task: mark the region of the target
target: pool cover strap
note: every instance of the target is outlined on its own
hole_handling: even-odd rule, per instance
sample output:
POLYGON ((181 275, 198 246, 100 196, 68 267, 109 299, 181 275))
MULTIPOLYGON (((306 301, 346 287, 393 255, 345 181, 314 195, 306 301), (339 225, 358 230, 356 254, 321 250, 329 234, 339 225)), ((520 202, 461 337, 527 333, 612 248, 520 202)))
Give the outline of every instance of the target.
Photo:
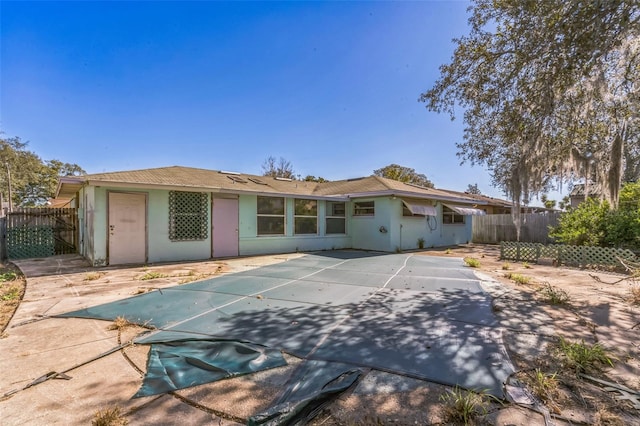
POLYGON ((356 383, 363 371, 349 364, 322 361, 308 360, 303 362, 291 378, 286 389, 272 407, 261 413, 252 416, 248 421, 248 426, 259 426, 304 425, 314 418, 323 407, 356 383))
POLYGON ((147 363, 147 371, 141 387, 133 398, 155 395, 208 383, 223 379, 286 365, 285 361, 280 351, 255 344, 224 340, 181 340, 156 343, 152 344, 147 363))

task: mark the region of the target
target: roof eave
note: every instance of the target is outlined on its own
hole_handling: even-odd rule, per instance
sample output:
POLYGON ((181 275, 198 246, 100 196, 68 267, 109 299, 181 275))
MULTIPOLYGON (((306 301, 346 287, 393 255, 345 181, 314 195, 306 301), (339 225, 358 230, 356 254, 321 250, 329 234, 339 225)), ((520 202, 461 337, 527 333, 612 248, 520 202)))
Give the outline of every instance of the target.
POLYGON ((335 195, 321 196, 310 194, 305 194, 289 192, 269 191, 263 191, 248 189, 239 189, 216 186, 200 186, 196 185, 192 186, 144 183, 120 182, 94 180, 90 180, 86 183, 93 186, 107 186, 123 188, 128 188, 166 190, 193 191, 194 192, 206 192, 226 194, 240 194, 264 196, 275 196, 291 198, 301 198, 334 201, 348 201, 348 197, 335 195))
POLYGON ((405 197, 423 199, 428 199, 440 201, 454 202, 466 204, 482 205, 486 205, 488 204, 474 199, 457 197, 449 197, 436 194, 425 194, 408 191, 388 190, 383 190, 381 191, 365 192, 344 194, 350 198, 362 198, 369 197, 390 196, 405 197))

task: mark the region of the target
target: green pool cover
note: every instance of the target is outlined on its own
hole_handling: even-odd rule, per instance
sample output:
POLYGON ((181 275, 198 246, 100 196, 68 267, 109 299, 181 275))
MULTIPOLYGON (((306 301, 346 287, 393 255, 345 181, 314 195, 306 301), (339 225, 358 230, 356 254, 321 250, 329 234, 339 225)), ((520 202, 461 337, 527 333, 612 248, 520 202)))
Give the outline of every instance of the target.
POLYGON ((304 359, 303 368, 270 410, 252 417, 253 424, 290 424, 292 418, 308 416, 329 396, 352 385, 361 374, 364 367, 471 389, 486 389, 498 398, 503 396, 503 383, 514 370, 502 343, 501 331, 491 310, 491 297, 483 291, 475 273, 458 259, 406 254, 383 254, 353 251, 332 251, 311 254, 281 263, 152 292, 111 303, 64 314, 59 316, 113 320, 118 317, 157 329, 137 338, 135 343, 152 345, 147 374, 137 396, 146 396, 284 365, 280 350, 304 359), (300 389, 305 377, 313 377, 301 393, 300 389))

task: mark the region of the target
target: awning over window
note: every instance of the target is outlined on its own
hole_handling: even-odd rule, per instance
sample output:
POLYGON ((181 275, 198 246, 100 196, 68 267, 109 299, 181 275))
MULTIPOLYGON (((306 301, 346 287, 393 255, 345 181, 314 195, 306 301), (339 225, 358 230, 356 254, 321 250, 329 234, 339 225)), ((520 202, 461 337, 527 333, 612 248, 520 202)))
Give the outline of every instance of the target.
POLYGON ((422 201, 408 201, 403 199, 402 201, 405 206, 410 210, 412 214, 417 214, 427 216, 437 216, 437 209, 428 202, 422 201))
POLYGON ((456 205, 442 204, 452 210, 461 215, 467 216, 468 215, 486 215, 486 212, 480 209, 472 208, 468 207, 454 206, 456 205))

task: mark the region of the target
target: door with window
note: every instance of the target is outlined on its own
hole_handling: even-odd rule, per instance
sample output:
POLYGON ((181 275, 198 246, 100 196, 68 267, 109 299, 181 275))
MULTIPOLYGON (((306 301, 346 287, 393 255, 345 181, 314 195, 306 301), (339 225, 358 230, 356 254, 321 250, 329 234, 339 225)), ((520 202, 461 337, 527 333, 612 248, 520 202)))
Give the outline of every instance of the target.
POLYGON ((212 257, 229 257, 238 256, 239 252, 239 237, 238 233, 239 215, 238 199, 214 198, 212 208, 212 257))
POLYGON ((110 192, 108 196, 108 258, 110 265, 124 264, 145 263, 147 259, 146 228, 146 193, 126 193, 110 192))

